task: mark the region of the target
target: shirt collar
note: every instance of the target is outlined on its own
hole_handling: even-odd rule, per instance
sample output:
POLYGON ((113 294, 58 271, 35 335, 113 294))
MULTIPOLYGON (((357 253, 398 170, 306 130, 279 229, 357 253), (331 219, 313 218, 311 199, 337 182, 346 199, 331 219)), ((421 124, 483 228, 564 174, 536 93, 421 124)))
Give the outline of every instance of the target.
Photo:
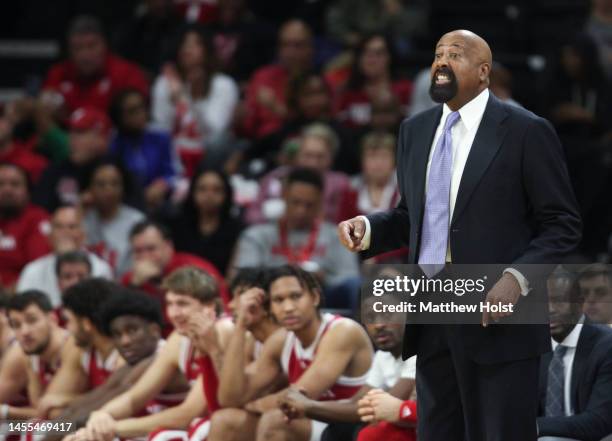
MULTIPOLYGON (((578 343, 582 328, 584 323, 585 317, 583 314, 578 322, 572 330, 565 338, 561 343, 564 346, 570 348, 576 348, 578 343)), ((553 351, 559 343, 553 340, 553 351)))
MULTIPOLYGON (((489 89, 484 89, 480 94, 464 105, 458 110, 462 121, 467 130, 470 130, 481 120, 487 105, 489 97, 489 89)), ((446 103, 443 106, 442 121, 446 121, 448 114, 452 112, 446 103)))

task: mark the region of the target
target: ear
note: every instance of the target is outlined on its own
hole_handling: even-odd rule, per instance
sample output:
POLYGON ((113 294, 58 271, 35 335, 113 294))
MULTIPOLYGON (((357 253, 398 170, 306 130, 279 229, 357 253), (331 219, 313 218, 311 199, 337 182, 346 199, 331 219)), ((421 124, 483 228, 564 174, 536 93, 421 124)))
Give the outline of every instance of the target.
POLYGON ((491 69, 491 65, 488 63, 484 63, 480 65, 479 74, 479 78, 481 82, 489 82, 489 77, 491 69))
POLYGON ((161 328, 159 324, 155 323, 151 323, 148 325, 148 329, 151 334, 156 337, 157 341, 158 340, 161 338, 161 328))
POLYGON ((59 322, 58 315, 54 312, 56 311, 49 311, 47 314, 48 320, 54 325, 59 326, 59 322))
POLYGON ((96 329, 92 322, 89 318, 84 317, 80 319, 81 324, 81 328, 88 333, 91 333, 96 329))

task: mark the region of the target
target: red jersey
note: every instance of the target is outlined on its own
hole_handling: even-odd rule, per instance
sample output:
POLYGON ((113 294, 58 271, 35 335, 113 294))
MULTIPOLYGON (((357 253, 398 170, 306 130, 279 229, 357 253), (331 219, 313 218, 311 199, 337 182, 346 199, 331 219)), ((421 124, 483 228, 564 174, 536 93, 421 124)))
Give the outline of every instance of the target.
MULTIPOLYGON (((349 127, 353 128, 362 127, 368 125, 371 119, 371 101, 365 90, 350 90, 348 89, 341 92, 338 97, 335 104, 335 109, 338 119, 349 127)), ((407 115, 412 93, 413 86, 411 82, 407 80, 401 80, 392 83, 391 88, 391 93, 395 96, 399 103, 403 115, 407 115)))
POLYGON ((0 285, 11 286, 16 282, 23 267, 28 263, 44 255, 48 254, 51 250, 47 239, 50 229, 47 212, 31 203, 18 216, 6 219, 0 217, 0 285))
POLYGON ((206 24, 214 22, 218 16, 218 0, 173 0, 174 5, 178 13, 183 17, 185 21, 190 23, 195 22, 206 24))
MULTIPOLYGON (((185 392, 175 393, 165 393, 162 391, 154 398, 153 398, 137 416, 142 416, 151 415, 162 411, 168 408, 176 406, 183 402, 187 394, 185 392)), ((156 354, 159 353, 160 349, 166 344, 165 340, 161 339, 158 342, 156 354)))
MULTIPOLYGON (((57 357, 53 362, 47 362, 43 361, 39 355, 30 355, 29 358, 32 371, 37 375, 44 390, 47 386, 53 377, 60 367, 61 357, 57 357)), ((69 335, 66 331, 63 339, 64 343, 68 339, 69 335)))
POLYGON ((93 106, 106 112, 113 95, 124 88, 135 88, 148 97, 149 86, 148 81, 139 67, 111 53, 107 54, 103 71, 95 77, 83 79, 79 76, 73 63, 69 60, 57 64, 51 67, 44 82, 43 89, 54 90, 62 95, 66 106, 70 112, 82 107, 93 106))
POLYGON ((195 355, 195 348, 191 341, 188 337, 182 336, 180 341, 179 364, 179 369, 188 381, 190 385, 193 385, 201 372, 201 365, 198 359, 195 355))
POLYGON ((33 152, 25 145, 17 143, 13 143, 8 150, 0 153, 0 163, 7 163, 14 164, 24 169, 28 174, 32 182, 37 183, 42 173, 46 168, 48 164, 47 159, 33 152))
MULTIPOLYGON (((287 377, 290 384, 295 384, 306 371, 315 359, 319 344, 326 332, 334 326, 340 320, 349 320, 339 316, 326 313, 322 315, 321 323, 314 341, 308 348, 303 348, 302 344, 293 332, 288 332, 284 344, 281 357, 281 363, 283 371, 287 377)), ((319 397, 319 401, 335 400, 351 398, 366 382, 367 377, 367 373, 359 377, 354 377, 340 376, 329 390, 325 392, 319 397)))
POLYGON ((115 370, 118 359, 120 356, 116 349, 111 352, 105 361, 96 349, 92 347, 91 349, 83 353, 81 359, 81 366, 89 379, 89 385, 90 389, 93 389, 105 383, 105 382, 115 370))
POLYGON ((259 102, 258 96, 262 89, 266 88, 272 91, 275 100, 282 104, 286 104, 286 91, 289 75, 287 70, 283 67, 279 65, 270 65, 258 69, 253 75, 248 84, 246 94, 246 116, 243 124, 243 128, 246 135, 256 138, 260 138, 273 132, 279 129, 283 121, 282 118, 259 102))

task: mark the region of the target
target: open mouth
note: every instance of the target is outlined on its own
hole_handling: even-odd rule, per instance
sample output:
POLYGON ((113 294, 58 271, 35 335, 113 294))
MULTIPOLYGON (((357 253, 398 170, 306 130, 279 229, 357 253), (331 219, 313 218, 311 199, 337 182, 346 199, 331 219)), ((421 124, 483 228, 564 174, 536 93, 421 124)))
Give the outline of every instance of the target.
POLYGON ((443 73, 437 73, 434 78, 436 84, 439 85, 445 85, 450 83, 451 82, 451 78, 447 74, 443 73))

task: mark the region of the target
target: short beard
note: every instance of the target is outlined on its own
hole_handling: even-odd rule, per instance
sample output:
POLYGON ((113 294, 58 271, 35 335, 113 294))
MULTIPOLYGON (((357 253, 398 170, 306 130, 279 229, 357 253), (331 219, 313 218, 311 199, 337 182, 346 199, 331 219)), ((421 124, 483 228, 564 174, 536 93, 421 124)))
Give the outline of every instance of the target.
POLYGON ((26 353, 26 355, 41 355, 47 348, 50 342, 50 337, 48 337, 48 338, 36 347, 35 348, 28 351, 24 350, 24 353, 26 353))
POLYGON ((458 86, 456 78, 452 72, 448 69, 440 69, 436 73, 440 71, 446 73, 450 80, 448 84, 442 85, 438 85, 435 83, 435 72, 432 78, 430 87, 429 94, 433 101, 437 103, 446 103, 454 98, 457 94, 458 90, 458 86))

